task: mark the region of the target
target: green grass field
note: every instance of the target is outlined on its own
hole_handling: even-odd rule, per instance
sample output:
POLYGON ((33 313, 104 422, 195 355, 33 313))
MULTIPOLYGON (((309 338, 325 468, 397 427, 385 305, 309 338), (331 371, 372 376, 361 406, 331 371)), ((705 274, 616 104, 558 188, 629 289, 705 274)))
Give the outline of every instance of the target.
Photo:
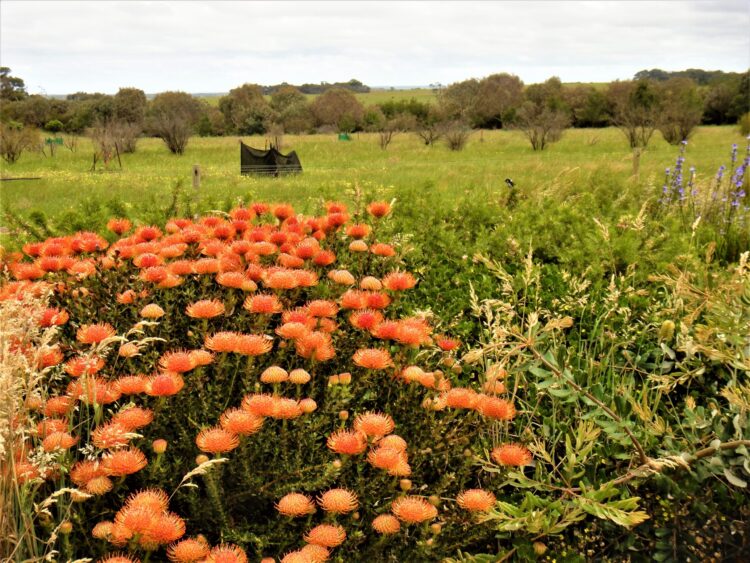
MULTIPOLYGON (((108 171, 90 172, 93 150, 87 139, 82 139, 75 154, 61 147, 53 158, 26 152, 16 164, 2 167, 3 177, 38 177, 42 179, 1 182, 2 204, 24 215, 37 209, 52 217, 75 208, 86 198, 119 198, 133 206, 152 201, 166 203, 174 186, 180 182, 190 187, 193 164, 201 164, 202 176, 199 198, 222 198, 254 195, 263 199, 286 200, 298 204, 322 197, 346 198, 346 190, 356 185, 366 189, 376 189, 389 197, 396 197, 411 189, 423 190, 430 201, 454 200, 458 195, 490 199, 505 190, 504 179, 510 176, 520 188, 529 190, 545 189, 559 182, 568 185, 585 184, 592 174, 605 171, 625 180, 632 174, 632 153, 617 129, 568 131, 560 142, 541 152, 533 152, 522 133, 515 131, 476 131, 463 152, 452 152, 442 145, 427 147, 413 134, 398 134, 386 151, 379 149, 377 135, 356 133, 351 142, 340 142, 332 135, 284 136, 284 150, 296 150, 304 168, 304 174, 280 178, 244 177, 239 174, 239 143, 236 137, 191 139, 185 155, 173 156, 159 139, 141 139, 136 153, 122 156, 122 171, 114 162, 108 171)), ((734 127, 703 127, 698 130, 687 149, 688 165, 696 167, 700 176, 711 176, 721 164, 727 164, 730 145, 744 141, 734 127)), ((664 169, 674 163, 678 150, 655 136, 641 160, 640 183, 649 186, 660 185, 664 169)), ((244 142, 262 148, 267 141, 262 137, 244 137, 244 142)))

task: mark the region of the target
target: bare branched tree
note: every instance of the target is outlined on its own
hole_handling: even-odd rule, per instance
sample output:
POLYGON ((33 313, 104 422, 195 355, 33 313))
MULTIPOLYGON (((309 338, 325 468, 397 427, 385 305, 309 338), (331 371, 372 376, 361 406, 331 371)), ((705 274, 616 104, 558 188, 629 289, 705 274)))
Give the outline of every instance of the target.
POLYGON ((549 108, 527 101, 519 109, 516 116, 516 125, 526 136, 529 140, 533 150, 544 150, 549 144, 560 140, 565 129, 569 125, 570 121, 566 112, 549 108))
POLYGON ((464 121, 460 120, 456 120, 446 124, 444 130, 444 138, 449 149, 453 151, 461 151, 465 146, 468 140, 471 135, 472 131, 468 124, 464 121))
POLYGON ((23 126, 17 123, 12 122, 7 124, 0 124, 0 155, 6 163, 11 164, 16 162, 24 151, 33 149, 39 142, 39 134, 37 130, 23 126))

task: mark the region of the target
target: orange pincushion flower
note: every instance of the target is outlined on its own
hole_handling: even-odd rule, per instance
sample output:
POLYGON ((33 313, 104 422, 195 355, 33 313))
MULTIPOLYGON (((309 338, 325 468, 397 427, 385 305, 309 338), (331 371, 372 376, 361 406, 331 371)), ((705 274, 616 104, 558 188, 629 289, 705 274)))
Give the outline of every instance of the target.
POLYGON ((65 362, 65 372, 72 377, 79 377, 83 375, 93 375, 104 367, 104 360, 96 356, 77 356, 65 362))
POLYGON ((283 267, 288 268, 300 268, 304 266, 305 262, 302 258, 285 253, 281 253, 277 258, 277 262, 283 267))
POLYGON ((118 235, 121 235, 131 229, 132 223, 128 219, 124 218, 111 218, 107 223, 106 228, 110 231, 118 235))
POLYGON ((400 333, 401 325, 399 322, 393 321, 384 321, 376 326, 369 332, 376 338, 384 340, 395 340, 400 333))
POLYGON ((226 431, 223 428, 216 427, 205 429, 199 433, 196 439, 196 443, 200 450, 209 453, 223 453, 233 450, 239 446, 239 439, 236 435, 226 431))
POLYGON ((393 366, 393 362, 389 352, 387 350, 377 349, 361 349, 356 351, 353 356, 353 360, 356 365, 368 369, 385 369, 393 366))
POLYGON ((211 336, 207 336, 205 340, 205 347, 214 352, 235 352, 240 343, 241 337, 240 333, 224 331, 216 333, 211 336))
POLYGON ((332 489, 322 494, 317 500, 318 503, 324 511, 335 513, 348 513, 358 509, 359 503, 356 494, 344 488, 332 489))
POLYGON ((213 362, 214 356, 212 353, 201 349, 197 349, 190 351, 190 355, 193 361, 197 367, 209 365, 213 362))
POLYGON ((193 318, 200 318, 204 319, 216 317, 225 313, 225 305, 220 301, 215 299, 213 300, 201 300, 188 305, 186 309, 186 314, 193 318))
POLYGON ((454 350, 460 346, 460 341, 455 339, 444 336, 436 336, 436 342, 439 348, 444 351, 450 351, 454 350))
POLYGON ((79 328, 76 335, 78 341, 85 344, 97 344, 108 338, 115 336, 116 332, 113 326, 107 323, 84 325, 79 328))
POLYGON ((388 434, 394 429, 395 425, 393 418, 386 414, 373 412, 367 412, 357 416, 354 422, 354 429, 368 436, 375 437, 380 437, 388 434))
POLYGON ((144 536, 140 538, 140 543, 142 547, 150 547, 154 544, 165 544, 173 542, 182 537, 185 533, 185 523, 183 519, 176 514, 169 512, 165 512, 157 517, 153 525, 144 536))
POLYGON ((497 380, 487 380, 483 385, 483 391, 486 393, 496 395, 505 393, 507 390, 505 385, 503 381, 497 380))
POLYGON ((401 437, 395 434, 391 434, 382 438, 378 443, 378 447, 391 448, 395 449, 399 451, 405 452, 408 446, 406 441, 401 437))
POLYGON ((356 283, 354 276, 347 270, 333 270, 328 273, 328 277, 335 283, 341 285, 352 285, 356 283))
POLYGON ((391 510, 396 517, 400 520, 407 523, 419 523, 433 519, 437 516, 437 509, 424 498, 416 496, 404 496, 393 501, 391 510))
POLYGON ((317 408, 317 404, 312 398, 306 398, 299 401, 299 406, 303 413, 308 413, 314 412, 317 408))
POLYGON ((57 308, 47 308, 43 313, 41 318, 39 321, 39 326, 43 327, 60 326, 68 322, 69 318, 69 314, 64 310, 57 308))
POLYGON ((121 411, 114 416, 112 421, 121 425, 130 430, 135 430, 149 425, 153 420, 154 415, 152 410, 139 407, 131 407, 121 411))
POLYGON ((491 492, 480 489, 472 489, 461 492, 456 499, 458 505, 467 510, 474 512, 485 512, 492 508, 495 505, 496 499, 495 495, 491 492))
POLYGON ((209 555, 210 547, 204 538, 188 538, 170 546, 167 551, 167 556, 170 561, 178 563, 196 563, 205 559, 209 555))
POLYGON ((258 417, 269 417, 273 415, 276 401, 274 396, 265 394, 253 394, 244 397, 242 403, 242 409, 258 417))
POLYGON ((93 495, 102 495, 112 490, 114 486, 113 482, 106 476, 101 476, 99 477, 95 477, 85 483, 83 487, 84 491, 93 495))
POLYGON ((477 403, 476 410, 487 417, 499 420, 512 420, 516 413, 515 405, 510 401, 505 400, 500 398, 483 395, 479 395, 479 399, 477 403))
POLYGON ((321 250, 314 255, 313 259, 313 263, 319 266, 328 266, 332 264, 336 261, 336 255, 332 251, 326 250, 321 250))
POLYGON ((111 532, 114 524, 110 521, 103 521, 96 524, 92 530, 92 536, 98 539, 107 539, 111 532))
POLYGON ((134 375, 130 376, 125 376, 121 377, 116 380, 116 385, 119 391, 124 395, 131 395, 143 393, 146 389, 147 379, 140 375, 134 375))
POLYGON ((312 500, 309 496, 299 493, 289 493, 280 499, 276 506, 276 508, 282 515, 292 517, 299 517, 314 513, 316 509, 312 500))
POLYGON ((261 314, 273 314, 280 313, 283 309, 283 307, 277 296, 272 294, 255 294, 257 295, 248 296, 243 303, 243 308, 252 313, 261 314))
POLYGON ((287 218, 292 217, 295 213, 294 208, 290 204, 283 203, 271 206, 271 213, 278 219, 282 221, 287 218))
POLYGON ((362 240, 355 240, 350 243, 348 247, 350 251, 359 253, 363 252, 367 252, 368 246, 366 242, 362 240))
POLYGON ((361 289, 371 291, 380 291, 383 286, 381 282, 378 278, 371 276, 366 276, 361 280, 359 285, 361 289))
POLYGON ((218 259, 212 258, 206 258, 197 260, 193 264, 193 271, 197 274, 201 275, 210 274, 214 274, 219 273, 220 269, 220 263, 218 259))
POLYGON ((116 385, 102 378, 92 378, 88 377, 71 382, 68 387, 68 394, 75 398, 87 403, 109 404, 120 398, 120 392, 116 385))
POLYGON ((395 516, 388 514, 378 515, 373 521, 372 524, 373 529, 378 533, 384 535, 397 533, 401 527, 399 520, 395 516))
POLYGON ((56 397, 52 397, 47 400, 44 407, 44 414, 49 417, 53 416, 64 415, 72 409, 75 403, 73 398, 69 396, 60 396, 56 397))
POLYGON ((138 296, 134 291, 130 289, 120 293, 116 297, 116 301, 121 304, 132 304, 138 296))
POLYGON ((145 508, 154 512, 163 512, 167 510, 169 498, 165 492, 160 489, 153 488, 151 489, 144 489, 130 495, 127 499, 126 506, 131 507, 136 507, 145 508))
POLYGON ((367 237, 370 233, 372 229, 369 225, 365 224, 351 224, 346 230, 346 234, 350 237, 356 239, 361 239, 367 237))
POLYGON ((358 432, 341 429, 331 434, 327 440, 327 447, 331 450, 336 453, 348 455, 357 455, 363 453, 367 447, 367 443, 365 437, 358 432))
POLYGON ((183 373, 194 369, 196 366, 194 359, 189 352, 181 351, 172 351, 162 355, 159 360, 159 365, 161 369, 172 372, 183 373))
POLYGON ((252 414, 240 408, 236 408, 225 411, 220 418, 220 424, 223 429, 232 434, 241 435, 250 435, 259 431, 263 423, 263 418, 252 414))
POLYGON ((58 346, 56 346, 49 348, 43 348, 38 351, 38 364, 42 369, 60 364, 63 359, 63 355, 58 346))
POLYGON ((387 307, 391 302, 391 298, 387 294, 379 292, 365 292, 366 304, 367 307, 373 309, 383 309, 387 307))
POLYGON ((307 371, 303 369, 294 369, 289 374, 289 382, 296 385, 300 385, 308 383, 311 379, 311 375, 307 371))
POLYGON ((132 447, 130 448, 116 451, 103 458, 102 463, 108 474, 115 476, 123 476, 138 472, 147 465, 146 457, 140 449, 132 447))
POLYGON ((237 347, 234 351, 242 355, 255 356, 264 354, 270 351, 273 346, 273 339, 265 335, 259 335, 250 334, 246 335, 240 335, 237 347))
POLYGON ((130 438, 129 436, 130 430, 123 425, 116 422, 110 422, 110 423, 98 426, 92 431, 92 442, 97 448, 106 449, 116 449, 128 445, 130 438))
POLYGON ((167 280, 170 274, 166 268, 159 266, 147 268, 141 272, 140 278, 145 281, 158 284, 167 280))
POLYGON ((304 358, 312 358, 319 362, 327 361, 335 356, 335 351, 332 344, 332 340, 330 334, 319 331, 312 331, 296 340, 295 345, 297 353, 304 358))
POLYGON ((501 445, 492 450, 491 456, 494 461, 500 465, 509 466, 522 466, 529 465, 532 460, 532 453, 523 445, 514 443, 501 445))
POLYGON ((45 437, 54 432, 62 432, 66 431, 68 427, 68 423, 67 419, 49 418, 45 418, 37 424, 36 429, 38 434, 45 437))
POLYGON ((368 462, 375 467, 382 469, 389 470, 396 468, 403 459, 403 451, 400 451, 394 448, 379 446, 368 453, 368 462))
POLYGON ((381 218, 389 214, 391 210, 391 206, 388 202, 382 201, 376 201, 369 204, 368 203, 367 210, 373 217, 377 218, 381 218))
POLYGON ((293 399, 280 397, 276 397, 273 411, 271 415, 273 418, 280 419, 292 419, 301 416, 302 410, 298 402, 293 399))
POLYGON ((453 408, 473 409, 476 405, 479 399, 479 397, 477 393, 471 389, 457 387, 448 391, 445 396, 447 406, 453 408))
POLYGON ((165 311, 157 304, 152 303, 143 307, 140 312, 140 316, 144 318, 154 319, 159 318, 165 315, 165 311))
POLYGON ((330 548, 340 545, 346 538, 346 533, 343 527, 335 525, 325 524, 321 524, 312 529, 304 536, 304 540, 308 543, 330 548))
POLYGON ((349 289, 341 297, 340 305, 344 309, 365 309, 367 306, 367 293, 362 291, 349 289))
POLYGON ((289 380, 289 375, 286 370, 278 366, 272 366, 268 368, 261 374, 260 379, 261 382, 270 384, 283 382, 289 380))
POLYGON ((221 545, 214 547, 210 552, 204 563, 248 563, 247 555, 245 553, 240 547, 232 544, 221 544, 221 545))
POLYGON ((97 563, 140 563, 141 560, 137 558, 132 558, 126 555, 118 553, 110 554, 105 557, 106 558, 99 559, 97 563))
POLYGON ((143 252, 137 256, 133 259, 133 263, 137 268, 145 269, 155 267, 160 265, 163 263, 163 259, 159 256, 155 254, 147 252, 143 252))
POLYGON ((60 449, 68 449, 77 443, 78 439, 67 432, 52 432, 43 440, 42 444, 44 451, 49 452, 60 449))
POLYGON ((272 272, 266 275, 263 281, 265 286, 272 289, 285 289, 287 290, 296 288, 299 284, 296 276, 293 270, 280 269, 280 270, 272 272))
POLYGON ((169 372, 163 372, 154 376, 147 381, 145 388, 146 393, 151 396, 171 396, 180 392, 184 386, 184 379, 179 373, 169 372))
POLYGON ((129 358, 137 356, 140 352, 139 348, 135 343, 131 342, 126 342, 119 347, 118 354, 120 357, 129 358))
POLYGON ((390 257, 395 256, 396 252, 392 246, 384 243, 375 243, 370 248, 370 253, 383 257, 390 257))
POLYGON ((170 274, 183 276, 193 274, 195 273, 194 262, 190 260, 176 260, 171 262, 166 266, 170 274))
POLYGON ((313 544, 308 544, 299 550, 299 553, 306 558, 304 562, 317 563, 323 563, 329 559, 330 553, 328 549, 322 546, 313 544))
POLYGON ((352 313, 349 318, 351 324, 356 328, 369 331, 372 330, 384 320, 382 314, 378 311, 368 309, 364 309, 352 313))
POLYGON ((297 339, 306 336, 311 330, 304 324, 297 322, 287 322, 275 330, 276 334, 285 339, 297 339))
POLYGON ((90 460, 82 460, 75 464, 70 471, 70 478, 77 486, 83 486, 92 479, 106 475, 106 470, 102 464, 98 461, 90 460))
POLYGON ((409 272, 400 272, 396 271, 389 274, 382 280, 383 286, 392 291, 401 291, 413 288, 416 284, 416 280, 409 272))
POLYGON ((333 302, 325 300, 315 300, 308 303, 306 307, 310 316, 315 317, 335 317, 338 311, 338 306, 333 302))

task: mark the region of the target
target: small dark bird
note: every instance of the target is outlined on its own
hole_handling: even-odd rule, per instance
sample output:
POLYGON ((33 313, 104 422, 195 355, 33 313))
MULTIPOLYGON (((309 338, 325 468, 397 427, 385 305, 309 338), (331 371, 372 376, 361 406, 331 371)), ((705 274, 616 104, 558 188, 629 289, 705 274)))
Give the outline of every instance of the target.
POLYGON ((514 188, 515 186, 515 185, 512 179, 506 177, 505 182, 509 188, 514 188))

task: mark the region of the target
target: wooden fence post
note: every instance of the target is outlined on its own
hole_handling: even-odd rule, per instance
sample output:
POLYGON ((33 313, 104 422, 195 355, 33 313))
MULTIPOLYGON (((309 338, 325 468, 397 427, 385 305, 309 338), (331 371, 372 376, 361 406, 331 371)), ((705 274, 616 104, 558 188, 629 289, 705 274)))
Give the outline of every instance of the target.
POLYGON ((632 174, 636 181, 640 180, 639 179, 639 173, 641 152, 642 152, 641 148, 636 147, 633 151, 632 174))
POLYGON ((197 190, 200 188, 201 180, 201 172, 200 165, 196 164, 197 165, 193 165, 193 171, 192 176, 193 184, 193 188, 197 190))

